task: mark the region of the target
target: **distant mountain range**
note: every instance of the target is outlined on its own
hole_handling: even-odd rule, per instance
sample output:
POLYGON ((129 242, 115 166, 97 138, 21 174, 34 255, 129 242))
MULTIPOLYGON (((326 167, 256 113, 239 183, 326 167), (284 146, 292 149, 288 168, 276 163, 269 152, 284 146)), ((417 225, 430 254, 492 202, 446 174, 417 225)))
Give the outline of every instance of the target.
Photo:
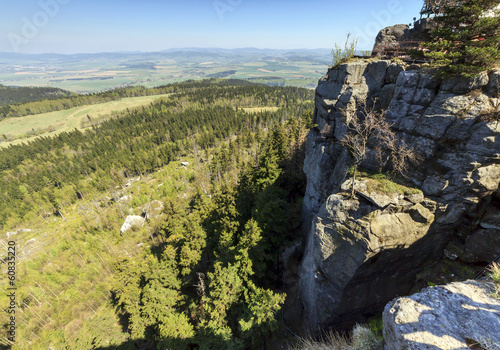
POLYGON ((140 52, 136 51, 124 52, 77 53, 75 54, 65 54, 51 53, 35 54, 4 52, 0 52, 0 63, 12 63, 7 61, 15 60, 20 61, 56 61, 79 60, 85 60, 93 58, 103 59, 120 58, 129 58, 132 56, 139 56, 142 58, 152 56, 160 56, 165 58, 183 56, 198 56, 202 55, 206 57, 241 56, 277 56, 281 57, 292 56, 311 56, 315 57, 326 56, 331 57, 331 50, 326 48, 312 49, 271 49, 247 48, 226 49, 220 48, 205 48, 187 47, 185 48, 173 48, 155 52, 140 52))

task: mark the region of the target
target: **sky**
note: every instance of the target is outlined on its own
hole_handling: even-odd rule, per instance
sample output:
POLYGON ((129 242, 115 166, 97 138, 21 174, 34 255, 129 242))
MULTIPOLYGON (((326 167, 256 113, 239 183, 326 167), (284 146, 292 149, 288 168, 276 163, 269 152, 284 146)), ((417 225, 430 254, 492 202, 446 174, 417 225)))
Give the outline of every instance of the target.
POLYGON ((16 0, 0 0, 0 52, 39 53, 85 53, 127 51, 153 52, 171 48, 196 47, 240 48, 247 47, 282 49, 312 48, 332 48, 336 42, 342 46, 348 33, 358 38, 358 49, 363 50, 371 49, 378 31, 387 26, 400 23, 409 24, 418 15, 424 0, 215 0, 16 0))

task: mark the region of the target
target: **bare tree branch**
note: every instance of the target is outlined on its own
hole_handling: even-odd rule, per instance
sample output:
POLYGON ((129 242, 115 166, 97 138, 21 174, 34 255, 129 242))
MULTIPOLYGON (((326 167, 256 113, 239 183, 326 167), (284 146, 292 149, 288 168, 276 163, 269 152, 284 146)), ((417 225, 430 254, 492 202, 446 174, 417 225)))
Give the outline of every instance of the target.
POLYGON ((375 146, 374 150, 381 169, 390 161, 394 172, 408 179, 407 174, 410 162, 417 162, 419 157, 414 150, 407 146, 404 140, 400 139, 395 132, 391 129, 392 125, 384 117, 385 111, 376 111, 376 103, 372 103, 370 108, 365 105, 360 113, 350 116, 344 113, 346 120, 348 130, 344 137, 340 140, 342 144, 348 148, 353 159, 353 166, 354 168, 352 193, 354 194, 354 186, 357 167, 366 157, 369 150, 368 144, 371 138, 375 146))

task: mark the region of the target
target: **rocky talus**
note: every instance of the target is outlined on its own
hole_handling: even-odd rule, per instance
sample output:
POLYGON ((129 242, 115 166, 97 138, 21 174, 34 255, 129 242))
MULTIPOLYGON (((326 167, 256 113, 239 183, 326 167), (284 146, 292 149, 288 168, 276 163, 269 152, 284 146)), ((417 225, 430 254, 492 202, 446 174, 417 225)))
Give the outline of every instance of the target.
MULTIPOLYGON (((304 312, 304 329, 313 333, 320 328, 331 326, 349 327, 383 310, 385 304, 397 296, 409 294, 420 266, 429 261, 441 258, 445 252, 452 258, 475 262, 488 261, 499 254, 500 208, 497 191, 500 181, 500 70, 484 73, 473 79, 457 78, 441 79, 426 73, 420 67, 384 60, 374 61, 359 61, 342 65, 337 69, 332 69, 320 80, 317 88, 314 121, 317 125, 308 135, 304 168, 307 178, 307 189, 303 204, 304 255, 300 268, 299 293, 304 312), (361 178, 355 182, 355 196, 350 195, 352 181, 349 176, 350 155, 340 141, 347 131, 346 116, 358 113, 365 103, 377 99, 378 108, 385 111, 385 117, 399 138, 418 153, 421 161, 410 166, 408 183, 393 190, 379 190, 374 184, 375 179, 361 178)), ((371 140, 367 156, 360 166, 376 172, 383 168, 376 151, 376 140, 371 140)))

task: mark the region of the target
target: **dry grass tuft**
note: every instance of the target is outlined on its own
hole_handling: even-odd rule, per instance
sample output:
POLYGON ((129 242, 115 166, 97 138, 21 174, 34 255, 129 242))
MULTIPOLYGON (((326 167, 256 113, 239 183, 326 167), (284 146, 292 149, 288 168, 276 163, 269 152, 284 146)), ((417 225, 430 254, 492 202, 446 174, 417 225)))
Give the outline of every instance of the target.
POLYGON ((492 267, 490 269, 490 277, 493 281, 495 286, 495 297, 500 298, 500 264, 494 262, 492 265, 492 267))
POLYGON ((321 341, 307 340, 303 340, 299 347, 296 347, 295 350, 377 350, 382 349, 382 340, 377 338, 375 334, 366 326, 357 325, 353 328, 351 336, 347 336, 331 331, 326 334, 321 341))

